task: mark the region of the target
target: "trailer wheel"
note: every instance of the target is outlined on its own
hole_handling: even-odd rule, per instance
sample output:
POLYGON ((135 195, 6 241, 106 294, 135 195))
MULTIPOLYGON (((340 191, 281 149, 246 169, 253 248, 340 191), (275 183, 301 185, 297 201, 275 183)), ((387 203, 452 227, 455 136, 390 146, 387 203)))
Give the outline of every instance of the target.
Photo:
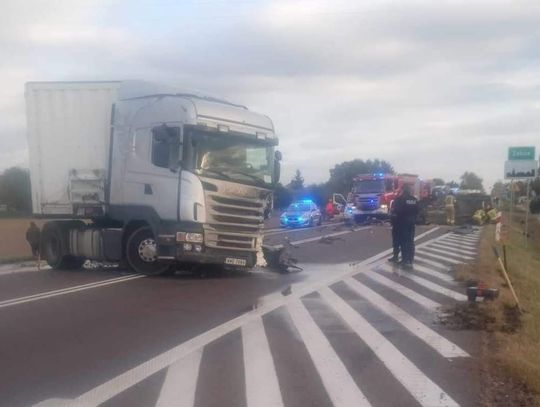
POLYGON ((79 269, 84 263, 84 259, 69 254, 68 237, 69 227, 74 225, 68 222, 48 222, 43 229, 41 247, 41 251, 42 255, 52 269, 66 270, 79 269))
POLYGON ((147 226, 143 226, 132 233, 127 242, 126 253, 127 262, 132 269, 139 274, 152 275, 160 275, 165 273, 170 269, 170 264, 158 262, 155 239, 151 228, 147 226))

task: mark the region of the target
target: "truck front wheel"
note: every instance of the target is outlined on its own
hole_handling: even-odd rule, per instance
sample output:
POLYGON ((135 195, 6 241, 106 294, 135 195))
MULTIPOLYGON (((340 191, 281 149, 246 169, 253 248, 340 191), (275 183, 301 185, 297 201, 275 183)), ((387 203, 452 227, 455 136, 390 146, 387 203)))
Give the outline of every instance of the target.
POLYGON ((160 275, 165 273, 169 270, 170 265, 166 263, 160 263, 157 258, 157 249, 155 239, 151 228, 147 226, 143 226, 132 233, 127 242, 126 253, 127 262, 132 269, 139 274, 152 275, 160 275))

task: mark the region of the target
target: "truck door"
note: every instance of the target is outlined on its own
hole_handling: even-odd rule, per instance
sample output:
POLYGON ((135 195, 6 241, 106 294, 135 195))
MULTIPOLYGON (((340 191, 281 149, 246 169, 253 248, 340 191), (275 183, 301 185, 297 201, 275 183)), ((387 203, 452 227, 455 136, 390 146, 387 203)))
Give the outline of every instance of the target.
POLYGON ((347 204, 347 202, 344 196, 340 194, 334 193, 332 198, 333 200, 334 207, 336 207, 340 213, 344 213, 343 212, 347 204))
POLYGON ((133 134, 131 150, 126 163, 126 170, 124 200, 126 204, 149 206, 153 208, 162 220, 178 220, 178 191, 180 168, 182 153, 182 126, 178 123, 160 123, 147 127, 136 128, 133 134))

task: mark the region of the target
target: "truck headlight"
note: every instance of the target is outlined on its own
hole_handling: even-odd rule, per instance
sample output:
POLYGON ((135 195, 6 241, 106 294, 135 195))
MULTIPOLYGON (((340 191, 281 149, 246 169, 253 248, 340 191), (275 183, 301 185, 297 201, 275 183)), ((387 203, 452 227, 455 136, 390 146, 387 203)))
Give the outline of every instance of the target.
POLYGON ((177 232, 176 237, 176 241, 179 242, 203 243, 204 239, 204 238, 203 234, 199 233, 183 232, 177 232))
POLYGON ((200 243, 202 243, 204 240, 203 234, 199 233, 186 233, 185 237, 187 242, 200 243))
POLYGON ((384 204, 382 204, 381 207, 381 209, 387 209, 388 207, 388 205, 384 204))

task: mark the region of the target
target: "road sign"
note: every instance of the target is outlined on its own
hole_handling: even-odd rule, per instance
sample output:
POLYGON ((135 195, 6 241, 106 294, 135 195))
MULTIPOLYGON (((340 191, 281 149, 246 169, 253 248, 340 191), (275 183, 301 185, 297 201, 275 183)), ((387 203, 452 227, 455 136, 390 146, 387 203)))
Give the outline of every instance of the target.
POLYGON ((534 160, 516 160, 512 161, 505 161, 505 179, 521 179, 534 178, 537 176, 538 168, 538 161, 534 160))
POLYGON ((535 160, 535 146, 527 146, 525 147, 509 147, 508 152, 508 161, 521 160, 535 160))

